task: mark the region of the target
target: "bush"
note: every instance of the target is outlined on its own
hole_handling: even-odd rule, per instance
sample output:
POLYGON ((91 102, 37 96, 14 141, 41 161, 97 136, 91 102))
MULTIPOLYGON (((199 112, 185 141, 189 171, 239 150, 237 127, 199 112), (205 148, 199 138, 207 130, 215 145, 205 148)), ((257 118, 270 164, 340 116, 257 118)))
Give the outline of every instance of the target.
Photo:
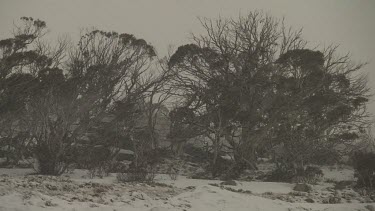
POLYGON ((194 146, 193 144, 189 144, 189 143, 185 145, 183 149, 184 153, 190 155, 191 161, 195 163, 197 163, 206 162, 208 159, 209 161, 209 153, 202 148, 194 146))
POLYGON ((375 153, 371 152, 356 152, 353 157, 353 163, 355 171, 355 176, 357 179, 357 187, 362 188, 367 188, 374 189, 375 187, 375 153))
POLYGON ((39 174, 46 175, 60 175, 64 173, 65 171, 69 169, 74 162, 74 157, 75 153, 74 150, 68 152, 62 153, 58 153, 59 150, 62 150, 58 147, 53 147, 49 146, 46 144, 41 144, 37 146, 36 146, 34 151, 36 160, 36 169, 35 169, 39 174))
POLYGON ((338 190, 342 190, 348 187, 352 186, 353 182, 354 181, 347 181, 343 180, 345 181, 340 181, 335 183, 334 189, 338 190))
POLYGON ((319 167, 313 166, 308 166, 304 169, 302 169, 296 172, 298 173, 292 178, 292 182, 299 183, 303 183, 316 184, 323 176, 323 172, 319 167))
POLYGON ((77 168, 83 168, 88 170, 88 174, 89 178, 99 177, 102 178, 109 175, 109 173, 113 170, 115 162, 114 163, 113 154, 108 146, 96 145, 91 145, 87 144, 89 145, 84 145, 76 147, 76 151, 75 162, 77 168))
POLYGON ((233 180, 226 180, 228 181, 224 181, 219 184, 221 185, 226 185, 235 186, 238 184, 233 180))
POLYGON ((102 166, 98 166, 88 169, 88 175, 90 179, 91 177, 91 179, 96 177, 103 178, 104 176, 108 176, 109 175, 108 166, 104 165, 100 165, 102 166))
POLYGON ((310 192, 312 189, 310 185, 306 184, 302 183, 304 184, 296 184, 294 188, 293 189, 294 191, 305 192, 310 192))
POLYGON ((133 161, 128 168, 121 169, 119 174, 118 172, 117 176, 117 180, 120 182, 131 182, 135 181, 146 182, 151 182, 154 180, 157 166, 161 161, 163 155, 164 155, 165 151, 163 150, 155 149, 157 150, 152 150, 142 153, 142 156, 138 157, 137 162, 133 161))
POLYGON ((285 182, 302 183, 315 184, 321 179, 323 175, 323 171, 318 167, 314 166, 309 166, 301 168, 294 168, 291 166, 280 166, 274 170, 266 177, 266 181, 279 182, 285 182))
POLYGON ((191 176, 191 179, 212 179, 212 178, 209 172, 204 171, 200 171, 195 173, 191 176))
POLYGON ((117 174, 117 180, 120 182, 151 182, 153 181, 155 177, 155 173, 154 168, 139 168, 135 169, 129 169, 117 174))
POLYGON ((291 182, 293 177, 295 176, 295 171, 291 168, 290 168, 285 165, 279 165, 267 175, 265 180, 271 182, 291 182))
POLYGON ((223 180, 237 179, 239 176, 241 172, 237 169, 235 168, 236 166, 234 162, 230 160, 225 159, 218 155, 215 165, 211 163, 208 165, 206 170, 209 172, 211 172, 213 178, 221 177, 223 180))
POLYGON ((178 175, 179 171, 179 169, 173 164, 171 164, 168 168, 167 172, 169 176, 172 180, 177 180, 178 175))
MULTIPOLYGON (((239 163, 235 162, 237 163, 233 163, 230 168, 227 169, 223 177, 224 180, 231 180, 238 179, 245 170, 247 166, 246 165, 245 163, 239 163)), ((229 165, 230 163, 226 164, 229 165)))

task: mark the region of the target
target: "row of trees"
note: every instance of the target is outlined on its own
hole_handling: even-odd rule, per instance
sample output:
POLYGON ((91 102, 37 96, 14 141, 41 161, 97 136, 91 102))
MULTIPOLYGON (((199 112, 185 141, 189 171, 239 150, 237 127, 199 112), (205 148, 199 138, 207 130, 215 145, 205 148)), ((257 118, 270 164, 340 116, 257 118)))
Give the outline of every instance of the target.
POLYGON ((338 56, 337 46, 309 49, 309 45, 302 37, 302 31, 286 27, 283 20, 276 19, 261 12, 251 12, 246 16, 241 16, 237 19, 200 19, 206 34, 193 36, 193 43, 181 46, 168 58, 158 60, 154 48, 144 40, 136 38, 132 35, 94 30, 83 34, 76 46, 62 40, 54 48, 42 40, 46 27, 45 22, 24 17, 20 19, 24 22, 23 27, 15 28, 14 37, 0 41, 1 56, 0 61, 0 135, 2 144, 27 151, 35 156, 40 164, 39 172, 46 174, 61 174, 79 155, 101 145, 110 151, 106 160, 111 161, 125 144, 135 151, 134 167, 145 166, 147 154, 158 148, 157 120, 161 110, 166 111, 166 102, 173 103, 169 113, 168 138, 173 147, 179 148, 180 144, 198 136, 209 141, 210 167, 213 176, 219 175, 220 157, 225 151, 232 155, 235 162, 230 172, 239 172, 246 168, 256 168, 257 157, 268 152, 276 145, 283 145, 284 152, 277 163, 286 168, 296 169, 322 158, 336 158, 345 145, 353 142, 368 124, 366 105, 370 96, 366 81, 360 72, 363 65, 352 62, 349 55, 338 56))

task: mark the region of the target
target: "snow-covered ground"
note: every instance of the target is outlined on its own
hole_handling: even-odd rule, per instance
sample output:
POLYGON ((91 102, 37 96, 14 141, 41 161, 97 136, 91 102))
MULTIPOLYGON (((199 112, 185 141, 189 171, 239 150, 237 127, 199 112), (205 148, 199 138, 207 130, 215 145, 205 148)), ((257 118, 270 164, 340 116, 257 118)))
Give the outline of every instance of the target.
MULTIPOLYGON (((323 183, 313 186, 313 190, 309 193, 293 191, 294 184, 285 183, 236 181, 236 186, 222 186, 218 180, 210 180, 190 179, 181 175, 175 180, 171 180, 168 175, 157 175, 155 184, 129 183, 118 183, 114 174, 102 179, 90 179, 86 177, 87 173, 83 170, 76 170, 72 173, 57 177, 31 175, 25 176, 33 171, 29 169, 0 169, 0 210, 20 211, 59 210, 88 210, 161 211, 236 211, 283 211, 312 210, 341 211, 368 210, 375 207, 375 203, 363 203, 355 198, 362 197, 351 190, 341 190, 339 194, 333 187, 333 183, 323 183), (337 204, 323 204, 320 199, 334 195, 344 198, 337 204), (305 202, 306 197, 313 199, 314 203, 305 202), (352 200, 345 200, 346 194, 350 195, 352 200)), ((348 169, 337 170, 323 169, 327 179, 346 180, 352 179, 352 171, 348 169)))

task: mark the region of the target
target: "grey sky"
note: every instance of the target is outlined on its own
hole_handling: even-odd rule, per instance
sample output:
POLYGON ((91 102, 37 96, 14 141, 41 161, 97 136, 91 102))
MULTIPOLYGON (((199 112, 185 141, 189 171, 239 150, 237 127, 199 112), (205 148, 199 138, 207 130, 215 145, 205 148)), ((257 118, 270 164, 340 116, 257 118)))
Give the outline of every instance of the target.
MULTIPOLYGON (((123 0, 60 0, 0 0, 0 39, 9 36, 13 21, 17 21, 22 16, 29 16, 46 21, 51 31, 51 36, 67 33, 74 38, 78 37, 80 29, 94 26, 100 29, 131 33, 146 40, 155 46, 160 54, 165 54, 169 45, 177 46, 189 42, 189 32, 198 33, 202 31, 197 16, 211 17, 235 17, 241 12, 243 14, 256 9, 265 11, 277 17, 285 16, 287 24, 297 27, 304 27, 304 38, 315 44, 327 45, 333 43, 342 45, 340 49, 343 53, 350 51, 354 59, 358 61, 367 61, 371 63, 364 68, 369 75, 369 81, 374 93, 375 91, 375 0, 250 0, 123 0)), ((370 112, 375 113, 375 101, 369 105, 370 112)))

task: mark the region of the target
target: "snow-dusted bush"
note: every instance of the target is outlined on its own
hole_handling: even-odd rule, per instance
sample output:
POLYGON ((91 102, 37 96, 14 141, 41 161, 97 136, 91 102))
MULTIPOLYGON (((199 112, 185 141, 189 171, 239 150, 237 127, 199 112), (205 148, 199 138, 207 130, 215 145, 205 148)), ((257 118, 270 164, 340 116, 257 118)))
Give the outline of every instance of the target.
POLYGON ((309 166, 301 168, 295 168, 291 166, 282 165, 284 166, 279 166, 270 173, 266 178, 267 181, 280 182, 285 182, 302 183, 315 184, 322 178, 323 174, 322 170, 318 167, 314 166, 309 166))
POLYGON ((292 178, 292 182, 297 183, 302 183, 315 184, 321 179, 323 175, 323 171, 318 167, 314 166, 307 166, 306 168, 298 170, 296 175, 292 178))
POLYGON ((156 150, 143 151, 139 151, 137 159, 133 160, 129 167, 121 169, 120 170, 120 171, 117 175, 117 180, 120 182, 143 181, 145 181, 150 182, 154 180, 156 172, 157 166, 160 163, 163 156, 164 150, 154 149, 156 150))
POLYGON ((119 173, 117 173, 117 181, 122 182, 151 182, 154 180, 155 176, 155 169, 151 167, 147 168, 129 169, 123 172, 119 173))

